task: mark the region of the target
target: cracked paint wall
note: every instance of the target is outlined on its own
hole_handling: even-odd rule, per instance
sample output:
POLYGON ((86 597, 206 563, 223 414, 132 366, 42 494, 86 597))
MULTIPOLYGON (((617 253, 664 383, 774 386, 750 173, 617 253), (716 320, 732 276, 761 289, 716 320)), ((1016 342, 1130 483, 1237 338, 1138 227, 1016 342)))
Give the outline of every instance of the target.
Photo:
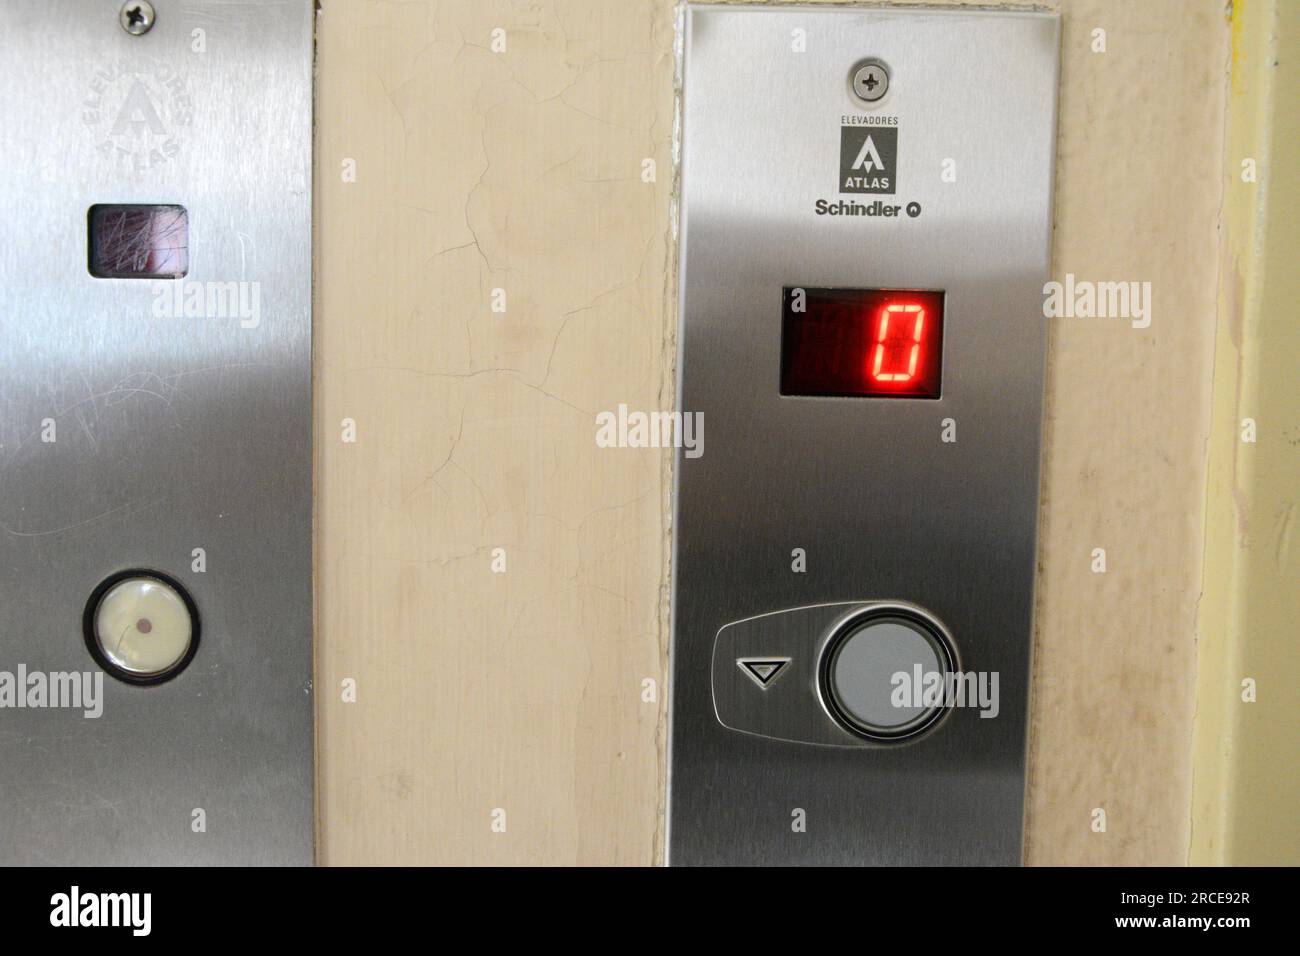
POLYGON ((319 20, 317 265, 318 581, 321 860, 331 863, 651 863, 659 806, 659 727, 663 709, 664 454, 656 450, 604 452, 594 442, 596 413, 619 405, 652 410, 664 403, 670 257, 672 11, 663 3, 327 3, 319 20), (357 680, 357 703, 339 702, 339 682, 357 680), (339 422, 356 420, 357 442, 340 442, 339 422), (504 28, 506 52, 492 52, 492 30, 504 28), (641 181, 647 157, 659 166, 655 182, 641 181), (355 159, 356 182, 344 182, 343 160, 355 159), (646 678, 656 681, 655 701, 641 701, 646 678), (505 833, 491 829, 496 809, 505 810, 505 833), (492 571, 497 548, 504 549, 505 573, 492 571))
MULTIPOLYGON (((597 449, 594 420, 599 410, 671 408, 676 249, 671 234, 674 10, 666 0, 551 0, 527 3, 322 1, 318 35, 316 263, 317 636, 320 857, 323 863, 652 864, 661 842, 670 474, 664 452, 597 449), (356 680, 356 702, 341 701, 342 680, 356 680), (356 441, 343 441, 344 419, 355 421, 356 441)), ((1227 28, 1220 2, 1064 0, 1054 274, 1153 282, 1157 313, 1150 329, 1081 321, 1053 327, 1048 382, 1027 845, 1029 863, 1181 863, 1187 855, 1196 619, 1213 338, 1227 28), (1092 548, 1108 548, 1108 574, 1090 572, 1092 548), (1107 833, 1091 831, 1093 808, 1107 808, 1107 833), (1107 53, 1090 50, 1091 30, 1107 30, 1107 53)))

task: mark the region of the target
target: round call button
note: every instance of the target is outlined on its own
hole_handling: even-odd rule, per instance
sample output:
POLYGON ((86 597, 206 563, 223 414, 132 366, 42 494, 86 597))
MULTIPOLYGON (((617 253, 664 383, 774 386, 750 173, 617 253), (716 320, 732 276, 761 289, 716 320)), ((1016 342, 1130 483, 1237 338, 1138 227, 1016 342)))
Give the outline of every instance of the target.
POLYGON ((849 732, 868 739, 897 740, 914 736, 934 727, 945 712, 941 702, 931 705, 923 696, 926 675, 938 674, 945 677, 956 668, 956 656, 950 639, 938 623, 917 612, 903 607, 877 608, 846 621, 826 645, 820 673, 822 696, 832 717, 849 732))
POLYGON ((155 683, 175 676, 191 659, 198 645, 198 617, 193 601, 179 584, 165 575, 150 571, 131 571, 112 576, 98 587, 88 603, 84 617, 85 639, 91 654, 105 671, 126 682, 140 684, 155 683))

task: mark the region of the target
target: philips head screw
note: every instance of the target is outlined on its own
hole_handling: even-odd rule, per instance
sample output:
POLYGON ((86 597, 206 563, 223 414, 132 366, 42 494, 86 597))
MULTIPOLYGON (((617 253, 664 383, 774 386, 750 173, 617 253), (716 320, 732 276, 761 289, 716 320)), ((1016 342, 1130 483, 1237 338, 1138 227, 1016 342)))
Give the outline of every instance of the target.
POLYGON ((149 0, 128 0, 122 7, 119 14, 119 18, 122 28, 131 35, 138 36, 145 34, 151 29, 155 21, 155 11, 149 0))
POLYGON ((873 103, 879 101, 887 92, 889 85, 889 75, 883 64, 876 62, 869 62, 856 67, 851 82, 851 87, 855 95, 865 102, 873 103))

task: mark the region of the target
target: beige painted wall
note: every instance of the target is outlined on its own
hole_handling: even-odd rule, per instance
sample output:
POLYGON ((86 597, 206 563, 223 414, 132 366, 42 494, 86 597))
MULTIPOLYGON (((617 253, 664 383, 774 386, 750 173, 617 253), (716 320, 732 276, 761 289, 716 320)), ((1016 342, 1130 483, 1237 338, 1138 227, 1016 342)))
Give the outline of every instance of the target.
POLYGON ((1094 2, 1064 3, 1054 274, 1152 283, 1153 318, 1145 330, 1117 320, 1058 320, 1053 327, 1041 496, 1039 589, 1027 831, 1027 860, 1036 864, 1180 864, 1187 860, 1196 633, 1217 273, 1217 231, 1229 29, 1221 2, 1094 2), (1106 29, 1107 53, 1089 51, 1091 30, 1106 29), (1090 816, 1097 807, 1106 812, 1106 833, 1092 832, 1090 816), (1106 574, 1091 571, 1094 548, 1106 549, 1106 574))
POLYGON ((593 442, 595 413, 623 402, 642 409, 665 405, 670 245, 672 14, 662 3, 347 3, 325 0, 318 40, 317 371, 320 858, 325 863, 651 863, 658 824, 663 671, 665 462, 658 452, 602 453, 593 442), (642 159, 658 160, 658 181, 641 182, 642 159), (495 27, 506 29, 506 53, 488 49, 495 27), (340 681, 357 681, 356 703, 341 702, 340 681), (356 443, 340 441, 342 419, 356 420, 356 443), (656 702, 641 702, 645 678, 659 682, 656 702), (356 160, 356 182, 343 182, 344 158, 356 160), (494 289, 505 290, 505 312, 492 311, 494 289), (496 809, 505 810, 506 832, 492 832, 496 809), (504 549, 506 573, 491 569, 497 548, 504 549))
MULTIPOLYGON (((323 863, 654 863, 661 841, 670 471, 661 453, 596 448, 593 417, 601 409, 671 407, 675 263, 671 225, 674 9, 664 0, 549 0, 531 3, 322 1, 318 45, 316 406, 320 858, 323 863), (506 30, 506 52, 491 51, 493 28, 506 30), (343 680, 356 680, 356 702, 340 699, 343 680), (344 418, 356 421, 356 442, 342 441, 344 418), (506 312, 493 312, 493 289, 505 290, 506 312), (506 832, 492 832, 495 809, 506 811, 506 832), (642 181, 643 160, 656 161, 656 180, 642 181), (491 569, 499 547, 508 570, 491 569)), ((1188 847, 1195 636, 1216 299, 1217 225, 1228 33, 1220 0, 1080 0, 1059 4, 1064 16, 1055 273, 1153 283, 1154 322, 1140 331, 1119 320, 1063 320, 1054 325, 1048 382, 1027 848, 1029 863, 1182 863, 1188 847), (1107 549, 1107 573, 1089 570, 1096 547, 1107 549), (1092 29, 1106 29, 1106 53, 1090 51, 1092 29), (1107 811, 1106 833, 1092 832, 1093 808, 1107 811)))

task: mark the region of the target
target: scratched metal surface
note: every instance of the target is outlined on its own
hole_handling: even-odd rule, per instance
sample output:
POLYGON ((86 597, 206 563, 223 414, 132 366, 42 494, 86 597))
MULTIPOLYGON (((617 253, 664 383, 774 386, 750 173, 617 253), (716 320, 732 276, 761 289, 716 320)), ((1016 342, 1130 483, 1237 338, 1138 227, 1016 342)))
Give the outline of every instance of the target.
POLYGON ((187 586, 201 612, 202 643, 188 670, 160 686, 135 688, 106 677, 101 718, 66 709, 0 708, 0 862, 34 864, 311 863, 313 855, 310 278, 312 5, 309 0, 163 5, 155 28, 138 38, 118 27, 116 2, 22 0, 0 17, 0 98, 4 105, 6 173, 0 181, 0 657, 0 671, 88 671, 94 667, 82 640, 81 617, 88 594, 105 576, 128 567, 164 570, 187 586), (91 278, 87 268, 87 209, 94 203, 177 203, 189 210, 190 283, 248 282, 244 310, 210 306, 202 316, 158 316, 151 281, 91 278), (191 570, 194 548, 206 551, 206 573, 191 570), (206 832, 193 832, 194 810, 206 814, 206 832), (55 421, 55 442, 42 441, 45 419, 55 421))

